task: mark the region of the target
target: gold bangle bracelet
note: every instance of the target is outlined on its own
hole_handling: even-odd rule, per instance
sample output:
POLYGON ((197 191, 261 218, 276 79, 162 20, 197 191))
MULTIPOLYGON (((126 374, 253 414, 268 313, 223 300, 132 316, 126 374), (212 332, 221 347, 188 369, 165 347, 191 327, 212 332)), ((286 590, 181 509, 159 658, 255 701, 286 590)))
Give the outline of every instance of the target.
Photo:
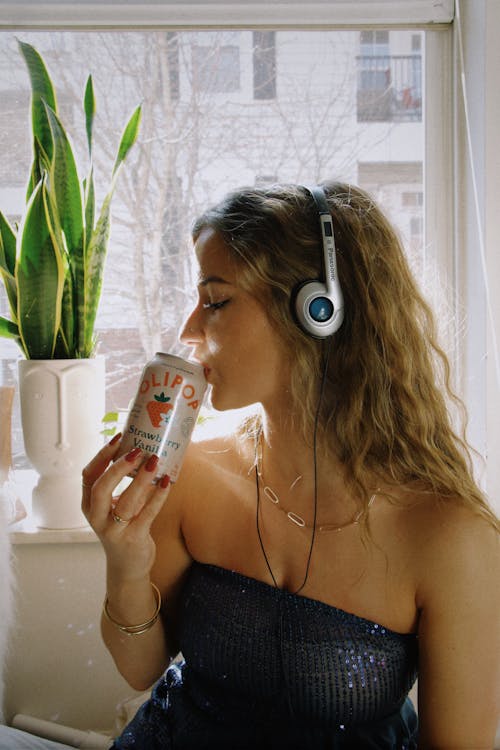
POLYGON ((129 635, 139 635, 151 629, 159 617, 162 601, 160 592, 157 586, 152 582, 150 582, 155 594, 157 600, 155 613, 149 620, 137 625, 125 625, 115 620, 110 614, 108 610, 108 605, 109 603, 107 594, 104 602, 103 609, 104 614, 109 621, 117 628, 121 631, 129 635))

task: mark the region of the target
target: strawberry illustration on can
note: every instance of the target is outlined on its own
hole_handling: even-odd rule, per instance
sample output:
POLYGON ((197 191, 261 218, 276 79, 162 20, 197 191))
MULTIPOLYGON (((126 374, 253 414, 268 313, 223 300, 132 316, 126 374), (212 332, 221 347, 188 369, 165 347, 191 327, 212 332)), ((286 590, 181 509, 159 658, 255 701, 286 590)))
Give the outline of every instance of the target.
POLYGON ((137 393, 127 419, 118 457, 137 447, 141 448, 145 454, 156 454, 159 458, 156 476, 169 475, 171 482, 176 481, 182 462, 183 456, 191 437, 207 386, 203 368, 198 364, 170 354, 156 353, 154 357, 145 367, 142 373, 137 393))
POLYGON ((169 411, 173 409, 173 405, 170 401, 170 398, 163 393, 154 396, 154 400, 147 403, 146 407, 151 423, 155 427, 160 427, 163 421, 166 423, 170 420, 163 417, 168 414, 169 411))

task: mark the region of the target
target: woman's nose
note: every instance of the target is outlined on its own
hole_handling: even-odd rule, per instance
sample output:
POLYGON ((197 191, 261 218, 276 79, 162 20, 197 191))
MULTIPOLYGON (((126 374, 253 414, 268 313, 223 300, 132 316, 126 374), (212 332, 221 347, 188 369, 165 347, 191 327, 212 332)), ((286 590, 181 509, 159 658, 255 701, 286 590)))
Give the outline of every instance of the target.
POLYGON ((202 331, 197 313, 198 309, 197 307, 191 313, 185 322, 179 334, 179 340, 182 344, 190 346, 198 344, 202 339, 202 331))

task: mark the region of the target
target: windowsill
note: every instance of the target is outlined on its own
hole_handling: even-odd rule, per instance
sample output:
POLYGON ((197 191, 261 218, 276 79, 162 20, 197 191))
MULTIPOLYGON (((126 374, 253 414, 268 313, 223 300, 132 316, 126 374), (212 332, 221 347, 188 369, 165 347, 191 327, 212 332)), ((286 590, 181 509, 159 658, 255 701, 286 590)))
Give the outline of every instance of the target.
POLYGON ((85 527, 74 529, 64 529, 60 530, 56 529, 42 529, 35 526, 28 530, 11 531, 10 536, 11 543, 14 545, 35 544, 53 544, 96 543, 99 541, 93 530, 89 527, 85 527))
POLYGON ((31 497, 33 488, 37 481, 37 473, 32 470, 20 470, 14 472, 13 479, 16 492, 27 513, 26 517, 10 525, 9 530, 10 541, 13 545, 36 544, 63 544, 86 543, 97 543, 98 539, 95 533, 88 524, 78 528, 58 529, 47 529, 36 526, 31 511, 31 497))

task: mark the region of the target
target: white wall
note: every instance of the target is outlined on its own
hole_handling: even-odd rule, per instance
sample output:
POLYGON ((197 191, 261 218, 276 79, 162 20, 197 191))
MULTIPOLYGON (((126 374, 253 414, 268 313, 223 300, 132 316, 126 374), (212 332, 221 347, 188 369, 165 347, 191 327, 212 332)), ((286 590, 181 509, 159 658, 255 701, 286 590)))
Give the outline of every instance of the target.
POLYGON ((101 546, 91 532, 42 532, 37 540, 31 535, 16 535, 14 547, 14 567, 16 575, 15 610, 15 626, 12 630, 6 670, 5 701, 5 718, 9 724, 14 715, 19 713, 76 728, 113 731, 117 704, 137 695, 120 676, 100 637, 100 615, 104 594, 105 576, 104 557, 101 546), (60 542, 53 542, 59 536, 60 542))

